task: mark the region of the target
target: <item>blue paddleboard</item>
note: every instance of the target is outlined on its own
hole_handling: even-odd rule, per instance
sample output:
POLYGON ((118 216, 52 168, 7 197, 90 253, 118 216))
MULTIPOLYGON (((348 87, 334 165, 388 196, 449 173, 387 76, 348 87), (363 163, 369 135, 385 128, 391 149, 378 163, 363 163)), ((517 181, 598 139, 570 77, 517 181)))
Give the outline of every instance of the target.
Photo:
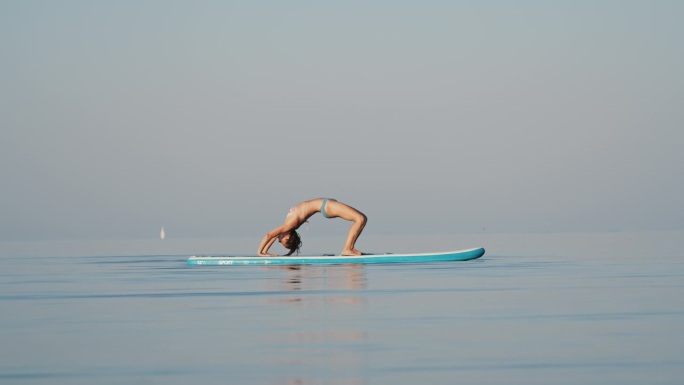
POLYGON ((389 263, 418 263, 452 261, 464 261, 478 258, 485 254, 484 248, 474 248, 465 250, 430 253, 406 254, 372 254, 357 256, 335 256, 331 255, 323 256, 280 256, 270 257, 248 256, 191 256, 187 261, 188 265, 280 265, 303 264, 366 264, 389 263))

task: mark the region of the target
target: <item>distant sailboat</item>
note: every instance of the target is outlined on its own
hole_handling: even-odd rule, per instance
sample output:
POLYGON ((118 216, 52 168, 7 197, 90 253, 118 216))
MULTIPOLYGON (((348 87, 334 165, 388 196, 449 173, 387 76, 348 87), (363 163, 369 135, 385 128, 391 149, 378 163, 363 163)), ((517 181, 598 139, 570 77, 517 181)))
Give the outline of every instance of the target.
POLYGON ((160 236, 160 237, 163 241, 165 238, 165 231, 163 226, 161 229, 160 236))

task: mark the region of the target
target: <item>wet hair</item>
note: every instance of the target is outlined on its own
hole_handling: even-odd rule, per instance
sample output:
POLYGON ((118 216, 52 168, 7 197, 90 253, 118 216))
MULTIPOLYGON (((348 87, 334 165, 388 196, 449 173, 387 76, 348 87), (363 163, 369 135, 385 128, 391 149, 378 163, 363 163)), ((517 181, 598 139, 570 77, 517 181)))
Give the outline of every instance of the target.
POLYGON ((286 256, 290 256, 294 253, 299 254, 302 243, 301 238, 298 233, 294 230, 291 230, 289 233, 290 237, 287 243, 286 248, 288 248, 290 252, 286 254, 286 256))

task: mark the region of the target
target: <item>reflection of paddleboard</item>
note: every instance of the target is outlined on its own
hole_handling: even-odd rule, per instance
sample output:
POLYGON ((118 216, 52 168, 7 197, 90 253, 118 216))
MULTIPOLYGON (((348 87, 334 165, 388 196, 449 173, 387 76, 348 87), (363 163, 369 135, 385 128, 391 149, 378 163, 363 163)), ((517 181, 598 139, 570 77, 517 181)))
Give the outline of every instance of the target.
POLYGON ((360 264, 389 263, 417 263, 432 262, 455 261, 464 261, 478 258, 485 254, 484 248, 474 248, 465 250, 444 252, 409 254, 373 254, 357 256, 335 256, 331 255, 323 256, 282 256, 270 257, 248 256, 192 256, 187 261, 188 265, 276 265, 299 264, 343 264, 347 263, 360 264))

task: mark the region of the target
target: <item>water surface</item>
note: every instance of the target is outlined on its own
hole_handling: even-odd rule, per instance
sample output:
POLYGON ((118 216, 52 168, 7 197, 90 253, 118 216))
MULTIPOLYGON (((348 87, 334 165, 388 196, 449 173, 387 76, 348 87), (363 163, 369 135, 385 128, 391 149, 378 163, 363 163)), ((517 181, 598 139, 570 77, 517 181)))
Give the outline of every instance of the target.
POLYGON ((22 251, 15 244, 0 251, 0 382, 11 384, 395 384, 680 384, 684 372, 684 233, 486 235, 466 236, 472 243, 464 247, 484 246, 488 253, 481 259, 464 262, 418 264, 273 267, 249 266, 188 267, 184 262, 188 255, 108 254, 22 251))

